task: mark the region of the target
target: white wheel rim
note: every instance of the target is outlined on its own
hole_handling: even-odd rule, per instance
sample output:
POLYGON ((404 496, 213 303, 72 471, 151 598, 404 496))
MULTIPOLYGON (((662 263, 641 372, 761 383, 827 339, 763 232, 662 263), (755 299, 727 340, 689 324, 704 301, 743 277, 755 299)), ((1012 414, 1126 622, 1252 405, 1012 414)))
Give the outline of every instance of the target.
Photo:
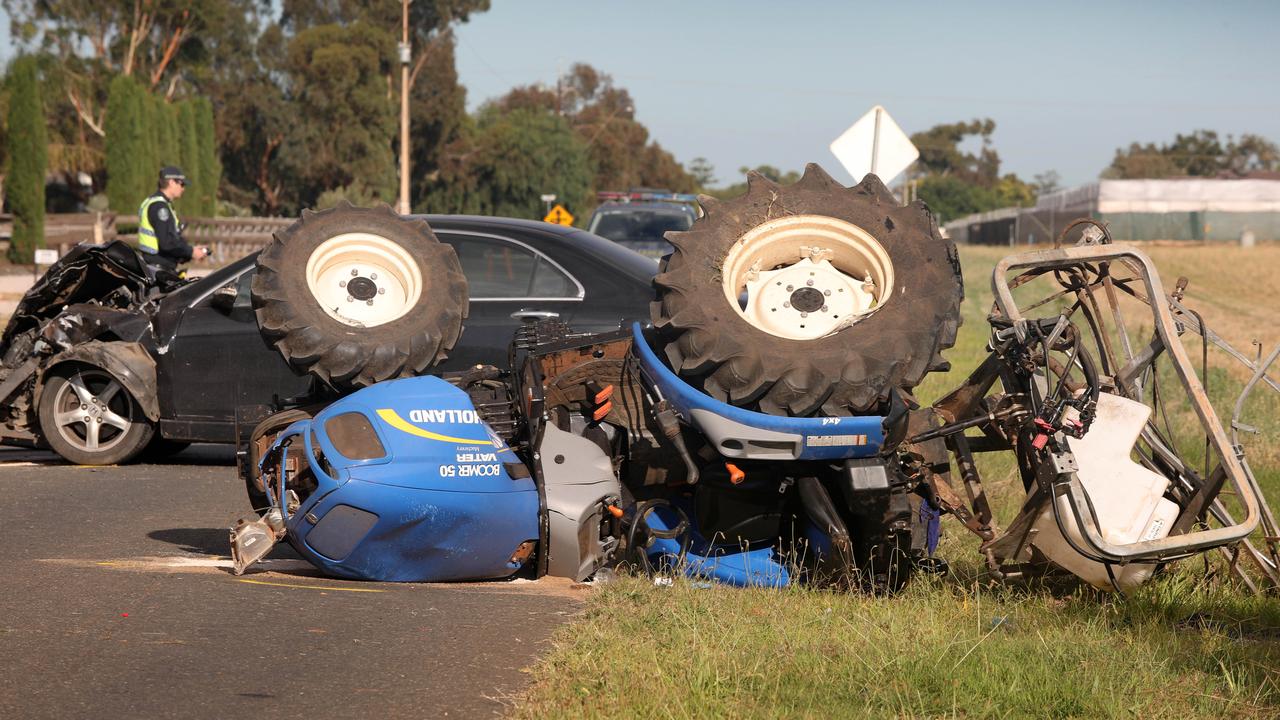
POLYGON ((353 327, 374 327, 391 322, 405 315, 417 304, 423 290, 423 278, 418 263, 412 254, 400 245, 384 237, 369 233, 345 233, 326 240, 309 257, 305 274, 309 291, 326 313, 340 322, 353 327))
POLYGON ((133 423, 133 408, 128 394, 114 377, 102 371, 84 370, 70 377, 57 389, 54 399, 54 421, 58 434, 72 446, 84 452, 99 453, 111 450, 124 439, 133 423))
POLYGON ((894 289, 893 265, 885 248, 864 229, 840 219, 816 215, 782 217, 762 224, 745 233, 728 252, 721 267, 722 288, 731 306, 753 326, 772 335, 795 340, 813 340, 826 337, 865 318, 888 301, 894 289))

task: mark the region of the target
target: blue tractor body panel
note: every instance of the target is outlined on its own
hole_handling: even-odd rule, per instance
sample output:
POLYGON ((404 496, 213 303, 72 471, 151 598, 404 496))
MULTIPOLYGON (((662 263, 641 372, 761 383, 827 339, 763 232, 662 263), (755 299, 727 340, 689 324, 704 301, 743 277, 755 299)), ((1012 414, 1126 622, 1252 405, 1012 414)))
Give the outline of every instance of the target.
POLYGON ((332 404, 312 420, 295 423, 278 438, 275 445, 294 439, 287 452, 305 451, 318 486, 286 520, 287 538, 300 554, 328 574, 340 577, 386 581, 452 581, 508 577, 522 566, 512 558, 523 543, 539 539, 539 500, 537 488, 518 458, 478 416, 466 393, 438 377, 417 377, 381 383, 359 391, 332 404), (368 424, 333 422, 339 417, 355 413, 368 424), (358 433, 376 433, 376 444, 358 433))
MULTIPOLYGON (((756 587, 779 588, 791 584, 791 573, 776 548, 766 547, 753 549, 715 545, 707 541, 695 528, 690 528, 687 547, 682 550, 682 543, 675 539, 655 538, 645 551, 652 566, 671 568, 691 578, 700 578, 738 587, 756 587)), ((650 528, 657 530, 670 530, 678 524, 678 519, 669 508, 661 507, 653 509, 646 521, 650 528)))
POLYGON ((639 324, 633 325, 633 349, 646 376, 672 404, 683 419, 707 435, 726 458, 773 460, 833 460, 877 457, 885 439, 884 416, 820 417, 781 417, 743 409, 717 400, 688 384, 662 362, 650 347, 639 324))

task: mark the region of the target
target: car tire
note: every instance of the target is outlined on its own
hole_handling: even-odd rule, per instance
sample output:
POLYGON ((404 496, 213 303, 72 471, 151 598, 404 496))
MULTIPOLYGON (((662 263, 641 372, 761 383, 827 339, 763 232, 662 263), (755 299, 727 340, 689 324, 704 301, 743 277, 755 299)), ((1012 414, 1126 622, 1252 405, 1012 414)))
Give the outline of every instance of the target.
POLYGON ((874 174, 856 187, 845 188, 812 163, 799 182, 785 187, 752 173, 747 194, 721 203, 706 197, 703 216, 686 232, 667 234, 675 250, 663 260, 655 280, 658 298, 651 310, 673 370, 720 401, 776 415, 846 415, 882 410, 894 389, 915 387, 928 372, 948 368, 940 353, 954 344, 959 325, 963 285, 955 244, 940 236, 933 216, 921 201, 902 207, 874 174))
POLYGON ((356 389, 389 379, 418 375, 442 361, 458 340, 468 308, 467 282, 453 248, 440 242, 425 221, 398 215, 386 206, 369 209, 344 204, 319 212, 304 211, 302 218, 276 236, 259 256, 251 293, 260 332, 298 372, 308 372, 338 389, 356 389))
POLYGON ((136 457, 152 439, 154 428, 137 401, 123 384, 106 370, 86 364, 69 363, 55 367, 45 376, 39 400, 38 413, 42 435, 51 448, 69 462, 84 465, 107 465, 124 463, 136 457))

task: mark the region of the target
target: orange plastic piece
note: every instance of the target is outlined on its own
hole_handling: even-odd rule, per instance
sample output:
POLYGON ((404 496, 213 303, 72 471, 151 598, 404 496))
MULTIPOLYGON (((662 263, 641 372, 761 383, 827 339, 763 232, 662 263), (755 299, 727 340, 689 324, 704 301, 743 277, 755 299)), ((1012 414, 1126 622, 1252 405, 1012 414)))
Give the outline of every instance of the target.
POLYGON ((613 505, 608 505, 606 507, 610 514, 619 519, 623 517, 624 513, 623 509, 613 505))
POLYGON ((600 405, 610 399, 614 392, 614 385, 609 384, 594 396, 593 405, 600 405))
POLYGON ((743 471, 734 464, 726 462, 725 466, 729 474, 729 478, 731 483, 736 485, 741 483, 746 477, 745 472, 743 471))
POLYGON ((611 401, 606 401, 603 405, 597 407, 593 413, 593 421, 599 421, 606 417, 612 409, 611 401))

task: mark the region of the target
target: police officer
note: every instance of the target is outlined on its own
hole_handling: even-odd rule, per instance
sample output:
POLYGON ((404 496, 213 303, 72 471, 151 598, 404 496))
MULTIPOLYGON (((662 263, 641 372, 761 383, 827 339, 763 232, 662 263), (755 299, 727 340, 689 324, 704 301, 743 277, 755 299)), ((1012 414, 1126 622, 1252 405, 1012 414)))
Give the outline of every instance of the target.
POLYGON ((182 227, 172 203, 183 195, 188 180, 179 168, 167 165, 160 172, 157 192, 143 200, 139 210, 139 245, 149 265, 177 273, 177 265, 195 259, 208 257, 209 251, 205 246, 192 247, 181 237, 182 227))

